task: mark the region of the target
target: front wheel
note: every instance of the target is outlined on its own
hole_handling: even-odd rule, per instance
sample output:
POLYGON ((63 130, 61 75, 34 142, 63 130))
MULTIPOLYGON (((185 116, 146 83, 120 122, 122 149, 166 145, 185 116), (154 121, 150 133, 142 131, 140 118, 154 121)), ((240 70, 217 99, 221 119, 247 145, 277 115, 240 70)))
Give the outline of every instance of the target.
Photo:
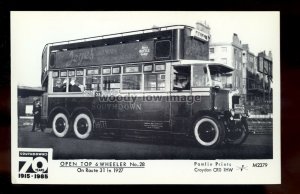
POLYGON ((215 119, 211 117, 203 117, 201 118, 195 122, 194 127, 194 135, 196 140, 201 146, 208 147, 215 147, 222 143, 224 139, 224 126, 219 122, 215 119))
POLYGON ((249 134, 249 132, 247 124, 240 122, 241 123, 237 123, 234 130, 226 135, 226 138, 225 143, 231 145, 240 145, 245 142, 249 134))
POLYGON ((77 115, 74 121, 73 127, 75 135, 80 139, 86 139, 90 137, 92 130, 92 122, 90 118, 87 114, 83 113, 77 115))

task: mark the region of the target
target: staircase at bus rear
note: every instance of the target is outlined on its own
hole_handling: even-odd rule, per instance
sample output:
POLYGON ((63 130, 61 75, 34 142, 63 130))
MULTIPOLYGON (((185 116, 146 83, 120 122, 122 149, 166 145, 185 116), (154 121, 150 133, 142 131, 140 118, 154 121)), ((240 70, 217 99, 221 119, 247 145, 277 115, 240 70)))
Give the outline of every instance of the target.
POLYGON ((273 119, 271 118, 249 118, 247 119, 248 123, 249 131, 251 134, 272 134, 273 132, 273 119))

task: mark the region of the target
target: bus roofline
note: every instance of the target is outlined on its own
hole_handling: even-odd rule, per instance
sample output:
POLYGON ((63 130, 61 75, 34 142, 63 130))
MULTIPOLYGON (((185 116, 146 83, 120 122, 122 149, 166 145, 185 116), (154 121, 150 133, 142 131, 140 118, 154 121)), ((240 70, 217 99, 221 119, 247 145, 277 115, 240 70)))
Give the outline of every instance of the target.
POLYGON ((98 40, 113 38, 122 37, 126 36, 143 34, 158 31, 163 31, 177 29, 183 29, 185 28, 194 29, 194 27, 187 25, 167 25, 169 26, 164 26, 152 28, 149 28, 140 30, 136 30, 118 33, 107 34, 105 35, 95 36, 84 38, 75 39, 64 41, 60 41, 48 43, 51 46, 63 45, 67 44, 78 43, 89 41, 93 41, 98 40))
POLYGON ((228 69, 229 71, 233 71, 235 69, 225 64, 218 62, 213 61, 199 60, 188 60, 182 59, 184 60, 179 60, 178 63, 179 65, 183 65, 187 64, 185 65, 196 64, 194 65, 200 64, 198 65, 202 64, 213 65, 221 66, 228 69))

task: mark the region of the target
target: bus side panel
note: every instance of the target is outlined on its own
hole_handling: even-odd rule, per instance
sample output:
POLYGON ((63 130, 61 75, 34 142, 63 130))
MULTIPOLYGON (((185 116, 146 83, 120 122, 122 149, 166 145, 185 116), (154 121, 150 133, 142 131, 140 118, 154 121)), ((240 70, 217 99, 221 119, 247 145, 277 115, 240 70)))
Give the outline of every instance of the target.
POLYGON ((187 102, 172 102, 171 112, 172 118, 172 132, 175 133, 184 133, 188 134, 192 126, 194 121, 193 119, 195 115, 202 111, 209 110, 211 109, 211 97, 209 96, 201 96, 200 101, 194 102, 191 104, 187 102))
POLYGON ((55 108, 60 107, 66 108, 65 105, 65 100, 67 100, 63 97, 49 97, 48 100, 48 116, 50 116, 50 115, 55 108))
POLYGON ((188 123, 189 119, 191 116, 192 105, 187 102, 172 102, 171 105, 172 123, 172 132, 175 133, 184 133, 186 130, 187 125, 186 124, 188 123))
POLYGON ((170 132, 171 131, 170 124, 170 102, 168 101, 166 96, 161 96, 157 95, 150 100, 145 99, 142 103, 143 112, 142 110, 143 118, 143 125, 141 129, 144 130, 149 130, 170 132))
POLYGON ((46 92, 42 94, 42 99, 41 114, 41 123, 42 127, 46 128, 47 126, 48 110, 48 95, 46 92))
POLYGON ((119 122, 119 128, 122 129, 129 129, 140 130, 142 126, 142 113, 143 109, 142 108, 141 99, 138 98, 134 101, 130 101, 132 100, 126 101, 125 99, 117 102, 118 106, 117 112, 116 115, 119 122))
POLYGON ((49 100, 48 116, 55 107, 60 107, 67 111, 71 115, 75 116, 81 112, 81 111, 77 109, 85 109, 90 111, 95 120, 95 127, 99 129, 128 129, 154 131, 170 131, 170 102, 167 102, 166 97, 159 99, 148 101, 140 97, 134 101, 113 101, 111 102, 101 101, 97 98, 93 97, 74 97, 70 98, 64 97, 50 97, 49 100))

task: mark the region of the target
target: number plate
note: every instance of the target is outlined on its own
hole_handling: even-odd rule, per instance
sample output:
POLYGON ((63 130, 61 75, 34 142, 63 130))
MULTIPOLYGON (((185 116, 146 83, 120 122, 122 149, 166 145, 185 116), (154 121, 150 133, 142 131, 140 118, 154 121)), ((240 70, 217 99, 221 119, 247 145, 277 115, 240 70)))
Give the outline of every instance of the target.
POLYGON ((245 110, 244 105, 236 104, 235 103, 234 108, 235 113, 240 114, 245 113, 245 110))

